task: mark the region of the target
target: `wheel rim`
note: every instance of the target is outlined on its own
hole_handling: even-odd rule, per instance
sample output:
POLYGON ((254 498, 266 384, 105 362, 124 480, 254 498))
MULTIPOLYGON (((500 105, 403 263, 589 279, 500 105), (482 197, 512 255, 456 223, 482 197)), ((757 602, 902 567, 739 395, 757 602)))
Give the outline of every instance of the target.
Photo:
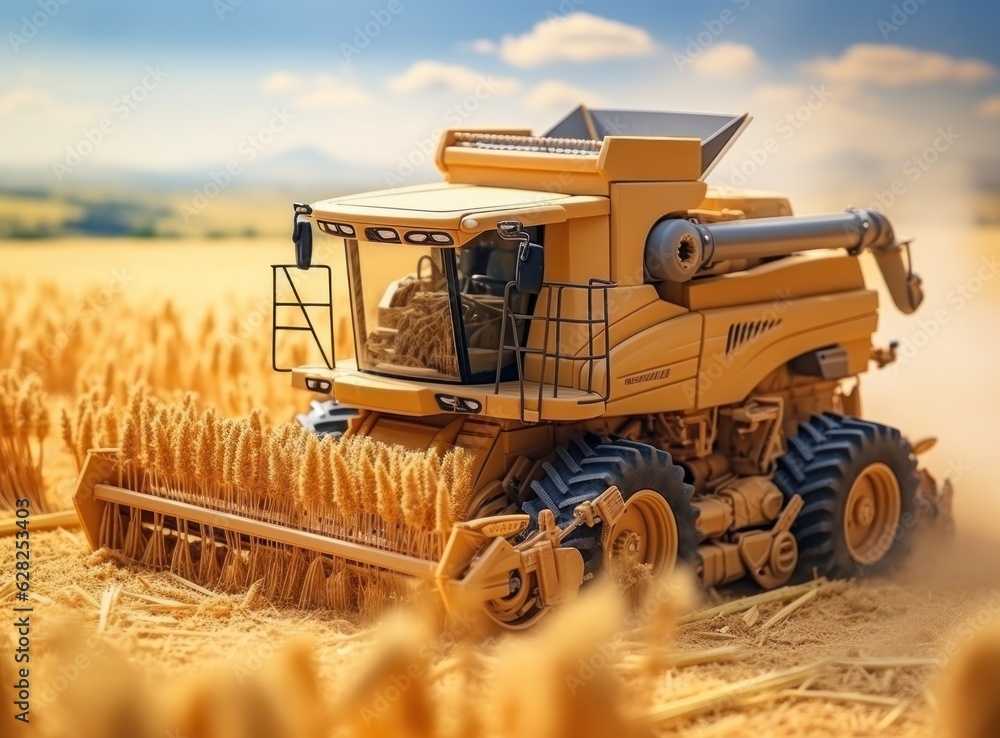
POLYGON ((902 499, 899 482, 891 468, 883 462, 875 462, 864 468, 855 480, 848 495, 844 515, 844 536, 848 550, 853 559, 860 564, 871 565, 883 559, 892 547, 901 517, 902 499))
MULTIPOLYGON (((507 629, 522 629, 532 625, 548 611, 539 601, 537 590, 537 579, 535 575, 518 570, 511 574, 511 594, 505 597, 484 602, 483 606, 488 617, 497 624, 507 629)), ((473 520, 491 516, 514 513, 518 510, 505 491, 497 484, 494 489, 488 489, 470 504, 471 513, 467 518, 473 520)))
POLYGON ((547 612, 547 608, 543 607, 538 599, 536 578, 534 574, 528 574, 519 570, 512 573, 512 589, 517 589, 506 597, 484 602, 487 615, 496 623, 508 629, 521 629, 530 627, 547 612))
POLYGON ((670 506, 658 492, 646 489, 636 493, 629 498, 622 516, 615 524, 606 539, 607 543, 604 550, 604 563, 614 575, 619 575, 633 565, 650 565, 652 576, 656 577, 669 574, 675 566, 678 550, 678 534, 676 521, 670 506))

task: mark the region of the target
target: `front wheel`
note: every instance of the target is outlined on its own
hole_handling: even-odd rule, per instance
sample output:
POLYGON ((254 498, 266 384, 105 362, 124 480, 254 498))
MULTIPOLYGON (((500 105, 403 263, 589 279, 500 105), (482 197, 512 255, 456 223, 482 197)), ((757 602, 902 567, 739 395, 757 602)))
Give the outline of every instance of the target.
POLYGON ((540 511, 546 508, 552 511, 558 525, 565 526, 573 519, 573 511, 581 502, 594 500, 612 485, 618 487, 626 503, 624 514, 610 530, 605 531, 603 522, 594 528, 579 528, 564 541, 564 545, 577 547, 583 555, 586 574, 595 574, 603 568, 612 569, 612 574, 638 566, 646 567, 653 576, 669 574, 678 560, 695 561, 699 536, 696 525, 697 510, 691 503, 693 488, 684 482, 682 469, 673 463, 670 455, 649 445, 625 439, 603 439, 589 435, 571 439, 566 448, 558 448, 552 461, 542 465, 543 472, 531 485, 531 494, 522 509, 536 522, 540 511))
POLYGON ((887 570, 905 554, 914 523, 919 480, 916 463, 909 444, 894 427, 825 412, 800 425, 798 435, 788 440, 788 451, 779 459, 774 481, 788 500, 795 494, 801 495, 805 504, 792 529, 799 546, 800 556, 795 579, 807 579, 815 572, 824 576, 844 578, 866 576, 887 570))
POLYGON ((660 493, 651 489, 641 489, 628 498, 623 514, 607 533, 603 550, 603 565, 615 579, 623 579, 637 566, 648 567, 650 575, 655 578, 671 572, 678 557, 679 537, 676 519, 670 506, 660 493))

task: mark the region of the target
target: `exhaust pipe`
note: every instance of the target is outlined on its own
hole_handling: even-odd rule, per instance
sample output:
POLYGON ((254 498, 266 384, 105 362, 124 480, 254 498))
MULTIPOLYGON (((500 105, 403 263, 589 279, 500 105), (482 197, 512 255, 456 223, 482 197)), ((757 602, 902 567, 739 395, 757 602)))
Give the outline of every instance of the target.
POLYGON ((908 244, 898 244, 891 224, 884 215, 876 211, 852 209, 844 213, 813 216, 764 218, 708 224, 695 223, 685 219, 665 219, 654 226, 647 239, 644 259, 647 278, 651 281, 687 282, 702 269, 718 261, 779 257, 812 250, 845 249, 853 255, 865 250, 872 250, 894 302, 903 313, 914 312, 923 299, 919 277, 911 272, 908 260, 904 263, 903 250, 908 251, 908 244))

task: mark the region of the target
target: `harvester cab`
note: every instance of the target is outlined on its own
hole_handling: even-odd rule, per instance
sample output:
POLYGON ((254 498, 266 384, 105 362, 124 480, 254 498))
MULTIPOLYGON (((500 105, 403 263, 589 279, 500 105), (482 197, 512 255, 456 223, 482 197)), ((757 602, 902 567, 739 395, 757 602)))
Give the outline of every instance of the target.
MULTIPOLYGON (((862 420, 858 376, 888 355, 871 344, 878 318, 878 293, 865 286, 859 259, 873 253, 897 308, 912 313, 922 301, 919 278, 911 271, 908 242, 899 242, 885 216, 866 210, 797 218, 783 195, 711 188, 703 180, 751 119, 746 116, 598 111, 580 107, 542 137, 525 130, 448 130, 435 156, 445 182, 340 197, 294 207, 295 263, 274 266, 274 365, 298 386, 358 410, 338 444, 375 443, 422 456, 431 472, 384 464, 379 480, 398 479, 404 508, 415 487, 443 468, 440 459, 459 452, 469 463, 462 480, 445 474, 443 485, 466 486, 450 530, 413 530, 384 517, 385 504, 314 530, 306 517, 267 526, 231 510, 225 527, 325 561, 431 578, 451 606, 472 601, 507 628, 528 626, 602 570, 662 575, 682 560, 709 586, 750 577, 766 589, 809 575, 853 576, 885 568, 904 550, 911 526, 903 523, 918 510, 941 514, 945 493, 917 464, 910 443, 892 427, 862 420), (287 329, 312 336, 320 362, 284 367, 277 348, 287 329), (348 295, 354 356, 335 356, 334 295, 348 295), (334 286, 333 260, 344 275, 334 286)), ((99 484, 88 498, 144 510, 144 495, 99 484)), ((156 501, 157 515, 197 522, 199 512, 156 501)))
MULTIPOLYGON (((641 361, 628 360, 613 375, 608 355, 614 345, 612 325, 641 308, 686 341, 696 331, 690 294, 725 290, 735 295, 752 280, 750 270, 784 258, 802 281, 824 269, 787 257, 811 250, 873 251, 899 308, 911 313, 922 299, 919 280, 908 267, 908 244, 897 244, 891 225, 879 213, 857 212, 793 219, 788 201, 781 196, 710 189, 702 180, 750 121, 750 117, 592 110, 581 107, 540 138, 521 130, 447 131, 436 156, 446 183, 375 192, 295 206, 294 240, 298 270, 311 266, 314 239, 346 252, 346 280, 353 317, 354 356, 338 366, 332 352, 335 337, 322 333, 334 320, 311 317, 310 307, 332 312, 332 304, 275 301, 275 332, 287 329, 279 317, 304 318, 294 329, 311 331, 324 365, 291 367, 295 386, 329 393, 345 404, 378 412, 428 416, 451 407, 523 422, 568 422, 604 416, 609 407, 629 412, 635 403, 617 401, 647 393, 641 361), (449 385, 464 386, 460 397, 449 391, 449 385), (708 277, 743 275, 727 282, 708 277)), ((702 408, 715 399, 698 400, 695 365, 670 369, 669 356, 649 356, 675 394, 684 391, 691 401, 670 398, 655 407, 702 408)), ((289 265, 278 265, 283 285, 295 280, 289 265)), ((801 293, 823 294, 822 279, 801 293)), ((866 352, 858 350, 852 365, 859 368, 866 352)))

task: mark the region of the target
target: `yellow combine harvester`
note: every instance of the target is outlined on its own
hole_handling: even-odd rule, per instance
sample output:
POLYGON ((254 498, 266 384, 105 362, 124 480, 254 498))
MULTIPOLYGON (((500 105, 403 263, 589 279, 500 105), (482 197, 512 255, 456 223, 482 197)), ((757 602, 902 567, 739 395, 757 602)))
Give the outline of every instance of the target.
POLYGON ((504 627, 526 627, 601 571, 640 567, 655 576, 687 561, 708 587, 750 577, 766 589, 812 575, 853 576, 883 569, 902 552, 918 511, 939 513, 945 491, 917 467, 914 448, 896 429, 862 419, 858 377, 874 361, 881 365, 895 358, 893 348, 873 349, 879 297, 863 283, 861 258, 872 253, 898 309, 911 314, 922 301, 919 278, 909 269, 909 243, 898 241, 886 217, 866 210, 797 218, 784 196, 712 189, 702 180, 748 123, 750 117, 578 110, 542 137, 525 130, 447 131, 436 155, 445 183, 367 193, 295 206, 296 264, 275 266, 275 335, 294 328, 314 338, 322 364, 289 368, 293 384, 358 409, 344 435, 425 452, 461 449, 472 458, 471 503, 437 545, 403 547, 412 536, 370 514, 333 527, 307 518, 274 520, 242 503, 207 509, 146 481, 123 482, 112 457, 93 454, 80 484, 77 505, 93 546, 107 542, 108 519, 126 518, 184 541, 199 538, 201 555, 223 547, 238 556, 251 544, 303 552, 313 561, 407 574, 435 581, 449 606, 478 602, 504 627), (353 315, 354 359, 334 359, 332 268, 313 262, 313 252, 346 251, 346 285, 353 315))

